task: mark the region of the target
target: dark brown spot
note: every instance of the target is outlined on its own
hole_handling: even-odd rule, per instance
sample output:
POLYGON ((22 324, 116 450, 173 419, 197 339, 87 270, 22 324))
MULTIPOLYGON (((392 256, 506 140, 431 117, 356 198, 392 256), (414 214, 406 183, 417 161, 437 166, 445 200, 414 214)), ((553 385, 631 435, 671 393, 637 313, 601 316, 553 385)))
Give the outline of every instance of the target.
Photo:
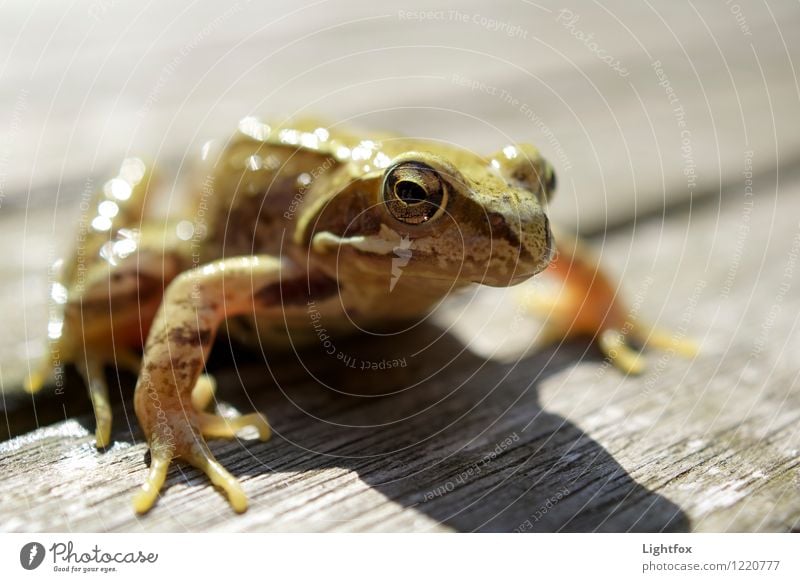
POLYGON ((314 274, 304 278, 300 278, 284 280, 267 285, 256 292, 253 299, 262 307, 289 306, 304 305, 310 301, 319 301, 335 295, 339 289, 338 281, 321 274, 314 274))
POLYGON ((314 223, 312 228, 307 228, 303 235, 304 244, 308 244, 316 233, 325 231, 343 237, 376 235, 381 230, 383 212, 380 206, 374 206, 371 193, 350 189, 342 192, 327 204, 319 220, 314 223))
POLYGON ((187 327, 182 326, 170 329, 168 336, 170 342, 181 345, 200 346, 207 346, 212 341, 212 334, 211 330, 207 329, 194 330, 187 327))
MULTIPOLYGON (((67 309, 78 308, 84 318, 93 317, 108 317, 109 310, 122 308, 126 309, 131 305, 140 304, 155 298, 160 298, 163 294, 163 283, 160 279, 140 273, 133 273, 129 275, 137 279, 137 285, 131 289, 124 291, 117 289, 112 289, 109 295, 89 299, 81 298, 68 304, 67 309)), ((122 273, 112 273, 110 279, 112 283, 120 283, 124 276, 122 273)))
POLYGON ((509 245, 518 250, 520 259, 529 260, 532 258, 529 250, 522 245, 518 235, 508 224, 504 216, 499 213, 489 213, 488 217, 490 226, 492 239, 499 239, 507 241, 509 245))

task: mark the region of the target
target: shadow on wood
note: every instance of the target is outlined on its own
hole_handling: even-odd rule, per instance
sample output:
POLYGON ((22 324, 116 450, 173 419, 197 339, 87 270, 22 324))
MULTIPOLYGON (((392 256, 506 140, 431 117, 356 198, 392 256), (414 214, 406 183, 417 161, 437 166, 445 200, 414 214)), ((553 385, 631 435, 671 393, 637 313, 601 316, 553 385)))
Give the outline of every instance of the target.
MULTIPOLYGON (((549 351, 506 365, 475 356, 451 336, 432 326, 424 325, 396 336, 360 338, 330 348, 303 353, 298 357, 318 381, 297 383, 296 369, 286 378, 271 365, 277 390, 253 390, 263 381, 267 368, 264 364, 250 364, 243 380, 253 404, 243 397, 236 400, 242 411, 255 407, 268 413, 277 435, 273 442, 248 447, 259 462, 238 470, 242 473, 269 471, 301 472, 340 467, 357 472, 362 480, 393 502, 425 514, 439 522, 462 531, 682 531, 688 529, 688 519, 678 506, 637 484, 604 448, 568 420, 545 411, 539 406, 537 384, 547 376, 575 363, 580 350, 549 351), (394 360, 407 365, 378 371, 358 369, 394 360)), ((362 526, 381 527, 364 516, 362 526)), ((222 398, 232 398, 231 389, 222 398)))
MULTIPOLYGON (((537 386, 543 379, 574 364, 582 350, 580 345, 544 352, 513 363, 500 363, 474 355, 451 335, 425 323, 407 332, 385 337, 366 336, 301 352, 266 355, 268 363, 220 340, 210 365, 220 384, 218 398, 244 412, 256 409, 267 412, 276 434, 270 442, 211 441, 216 456, 235 476, 248 477, 252 505, 246 516, 227 515, 226 529, 247 529, 358 530, 393 529, 371 502, 359 507, 359 498, 334 500, 320 515, 298 519, 275 510, 293 496, 291 506, 327 494, 331 488, 309 483, 275 486, 277 482, 334 468, 352 471, 387 502, 461 531, 687 531, 689 519, 677 505, 636 483, 604 448, 568 420, 540 408, 537 386), (331 520, 339 503, 350 504, 341 521, 331 520)), ((134 421, 128 397, 116 409, 114 440, 134 443, 142 440, 134 421)), ((190 483, 185 495, 197 496, 196 486, 208 486, 205 475, 179 462, 171 468, 165 491, 180 483, 190 483)), ((220 515, 210 516, 196 498, 180 521, 201 530, 219 526, 220 515)), ((88 400, 80 401, 77 381, 56 408, 65 415, 87 411, 88 400)), ((120 394, 129 395, 134 379, 110 374, 120 394)), ((165 523, 153 513, 137 522, 146 529, 164 529, 165 523)), ((83 415, 80 421, 90 433, 94 428, 90 415, 83 415)), ((100 463, 122 462, 110 454, 101 457, 100 463)), ((170 494, 158 504, 165 508, 176 501, 170 494)), ((46 397, 37 406, 54 408, 46 397)))

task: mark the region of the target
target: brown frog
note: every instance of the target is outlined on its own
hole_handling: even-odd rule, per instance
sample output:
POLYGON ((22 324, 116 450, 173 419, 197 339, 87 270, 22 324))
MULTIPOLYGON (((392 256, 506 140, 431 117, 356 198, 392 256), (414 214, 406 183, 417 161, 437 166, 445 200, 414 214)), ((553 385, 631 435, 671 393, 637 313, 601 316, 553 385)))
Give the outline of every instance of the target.
POLYGON ((627 321, 628 312, 587 251, 573 237, 553 235, 545 209, 557 186, 553 168, 532 145, 510 145, 487 157, 435 141, 422 141, 390 135, 360 135, 309 121, 272 125, 253 117, 242 119, 238 131, 223 148, 203 147, 204 171, 187 188, 190 203, 177 221, 149 216, 144 203, 163 192, 142 160, 129 158, 99 192, 75 253, 50 290, 56 309, 48 325, 50 356, 45 369, 28 377, 27 388, 34 392, 46 379, 51 365, 73 362, 86 380, 97 420, 96 445, 104 448, 110 441, 111 413, 102 366, 124 366, 139 372, 133 405, 152 452, 149 475, 133 502, 136 512, 146 512, 155 503, 171 461, 178 457, 202 469, 226 494, 235 511, 245 511, 248 501, 238 481, 216 461, 204 440, 208 437, 232 437, 242 427, 255 426, 263 440, 271 436, 267 420, 260 412, 229 419, 209 412, 215 381, 202 371, 221 324, 242 342, 264 346, 297 345, 316 340, 307 305, 314 303, 314 317, 323 318, 328 332, 342 334, 377 326, 389 326, 422 317, 445 296, 471 283, 506 287, 526 280, 549 267, 563 282, 562 290, 548 306, 549 320, 540 343, 580 334, 593 336, 607 357, 626 373, 641 372, 643 360, 626 343, 627 337, 692 353, 692 346, 627 321))

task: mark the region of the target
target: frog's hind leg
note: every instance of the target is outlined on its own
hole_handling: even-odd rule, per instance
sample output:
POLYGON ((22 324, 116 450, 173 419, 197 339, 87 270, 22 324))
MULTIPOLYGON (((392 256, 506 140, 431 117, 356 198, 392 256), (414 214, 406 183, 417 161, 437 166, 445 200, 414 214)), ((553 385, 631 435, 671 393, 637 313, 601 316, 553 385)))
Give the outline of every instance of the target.
POLYGON ((697 347, 693 342, 673 336, 664 331, 649 327, 641 323, 635 310, 631 309, 619 298, 617 288, 602 271, 589 250, 578 239, 558 232, 557 241, 558 255, 547 270, 563 282, 560 290, 553 296, 526 300, 529 309, 547 318, 537 343, 543 346, 577 336, 593 337, 608 360, 625 373, 638 374, 646 370, 643 356, 630 346, 629 339, 634 339, 642 345, 673 350, 677 353, 690 357, 696 353, 697 347))
POLYGON ((111 409, 104 370, 106 364, 139 373, 138 351, 163 293, 164 285, 175 276, 185 261, 172 233, 163 226, 142 222, 153 176, 138 158, 124 161, 118 176, 107 182, 96 194, 83 223, 85 229, 71 259, 59 265, 51 284, 51 313, 48 329, 49 344, 41 368, 28 375, 25 386, 29 392, 38 391, 54 368, 60 372, 65 364, 72 363, 83 378, 91 399, 96 419, 96 445, 103 448, 109 443, 111 428, 111 409))
MULTIPOLYGON (((100 255, 105 245, 120 240, 120 234, 140 225, 153 177, 152 173, 139 158, 131 158, 123 161, 117 176, 106 183, 96 191, 81 220, 80 240, 71 257, 56 262, 51 269, 50 280, 51 317, 48 323, 48 343, 46 353, 38 367, 29 372, 24 383, 25 389, 32 394, 38 392, 51 375, 52 371, 67 363, 77 362, 82 359, 84 342, 75 323, 66 321, 68 312, 75 307, 75 300, 98 282, 91 275, 98 272, 104 263, 100 255)), ((86 377, 97 365, 86 361, 79 371, 86 377)))
MULTIPOLYGON (((281 299, 297 301, 298 297, 289 297, 312 287, 317 294, 324 292, 319 285, 306 285, 306 271, 290 262, 267 256, 255 256, 224 259, 181 274, 169 285, 146 343, 142 367, 134 398, 135 409, 151 450, 151 470, 142 489, 134 498, 134 509, 141 513, 151 508, 164 481, 166 467, 173 458, 183 459, 204 471, 215 485, 225 491, 233 508, 238 512, 246 510, 247 501, 237 480, 218 463, 205 443, 204 437, 233 437, 239 429, 254 425, 263 441, 270 437, 270 427, 261 414, 248 414, 235 419, 224 418, 204 411, 213 398, 213 381, 200 375, 219 327, 225 318, 257 312, 262 316, 280 320, 282 311, 281 299)), ((325 289, 332 295, 337 289, 333 283, 325 289)), ((303 306, 307 297, 301 297, 303 306)))

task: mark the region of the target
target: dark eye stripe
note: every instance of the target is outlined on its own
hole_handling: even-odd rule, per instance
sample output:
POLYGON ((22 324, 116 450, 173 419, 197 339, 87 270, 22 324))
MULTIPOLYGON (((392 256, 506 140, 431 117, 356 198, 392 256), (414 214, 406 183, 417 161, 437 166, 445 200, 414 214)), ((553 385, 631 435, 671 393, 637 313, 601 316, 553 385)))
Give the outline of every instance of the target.
POLYGON ((555 173, 552 167, 548 163, 547 170, 546 179, 547 181, 546 186, 548 195, 551 195, 555 190, 557 186, 557 178, 555 173))

